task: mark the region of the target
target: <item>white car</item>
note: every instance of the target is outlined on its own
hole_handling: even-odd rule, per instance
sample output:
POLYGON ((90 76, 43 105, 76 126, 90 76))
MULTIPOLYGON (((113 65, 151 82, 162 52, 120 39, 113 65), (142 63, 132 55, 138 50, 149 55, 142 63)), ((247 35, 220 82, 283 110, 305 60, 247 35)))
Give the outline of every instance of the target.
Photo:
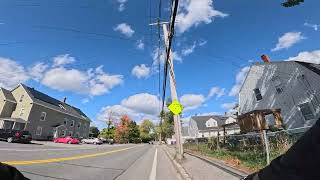
POLYGON ((91 138, 83 139, 80 141, 84 144, 103 144, 103 142, 98 138, 89 137, 91 138))

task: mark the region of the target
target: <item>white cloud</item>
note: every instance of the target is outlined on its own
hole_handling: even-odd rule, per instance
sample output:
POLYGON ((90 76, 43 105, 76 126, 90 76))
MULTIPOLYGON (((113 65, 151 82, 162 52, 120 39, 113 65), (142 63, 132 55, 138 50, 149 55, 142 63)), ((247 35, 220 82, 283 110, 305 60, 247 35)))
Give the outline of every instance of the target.
POLYGON ((229 93, 229 96, 237 96, 243 83, 248 72, 250 68, 251 67, 245 67, 241 69, 240 72, 237 73, 236 77, 236 81, 235 85, 234 85, 229 93))
POLYGON ((19 83, 23 83, 27 81, 30 78, 24 67, 15 61, 11 59, 0 57, 0 87, 6 88, 7 89, 11 89, 18 85, 19 83))
POLYGON ((194 50, 196 47, 196 43, 194 42, 192 46, 187 47, 181 50, 183 51, 181 52, 183 56, 186 56, 194 52, 194 50))
POLYGON ((155 95, 153 95, 146 93, 139 93, 141 94, 136 94, 129 97, 125 99, 123 99, 119 105, 107 106, 102 108, 98 114, 97 117, 98 120, 105 121, 109 116, 112 111, 112 115, 115 119, 119 119, 122 115, 127 115, 131 118, 136 121, 140 121, 144 119, 158 120, 159 110, 160 101, 159 100, 155 95))
POLYGON ((44 72, 48 67, 48 65, 42 62, 39 62, 37 63, 33 66, 29 68, 28 69, 29 74, 34 80, 38 81, 43 78, 43 74, 44 72))
POLYGON ((69 69, 62 67, 53 68, 45 72, 41 83, 53 89, 60 91, 67 91, 94 96, 101 95, 107 93, 116 86, 120 85, 123 81, 123 75, 110 75, 104 72, 102 69, 103 66, 100 66, 94 70, 90 69, 86 72, 87 71, 82 71, 75 69, 69 69))
POLYGON ((203 46, 207 44, 207 41, 205 40, 199 40, 201 41, 197 44, 200 46, 203 46))
POLYGON ((236 105, 238 103, 234 102, 230 102, 232 103, 225 103, 221 105, 221 107, 228 110, 233 109, 236 105))
POLYGON ((138 40, 136 44, 137 49, 143 50, 145 46, 145 45, 142 40, 138 40))
POLYGON ((307 52, 309 51, 300 52, 297 56, 288 58, 286 61, 299 61, 311 63, 320 64, 320 50, 314 50, 316 51, 307 52))
POLYGON ((212 0, 181 0, 180 3, 179 8, 179 12, 176 19, 178 32, 182 33, 194 26, 197 26, 202 23, 209 24, 213 21, 215 17, 223 17, 221 18, 228 16, 228 14, 223 13, 214 9, 212 0))
POLYGON ((190 110, 195 109, 201 106, 205 101, 206 100, 204 96, 200 94, 186 94, 182 96, 181 95, 180 102, 185 108, 185 110, 190 110))
POLYGON ((75 62, 75 58, 71 56, 68 54, 62 54, 64 55, 59 55, 53 58, 53 67, 63 66, 67 64, 71 64, 71 63, 75 62))
POLYGON ((157 96, 146 93, 142 93, 140 94, 136 94, 125 99, 121 101, 121 105, 134 111, 140 113, 142 113, 150 115, 158 115, 159 113, 159 107, 160 101, 159 101, 157 96))
POLYGON ((209 99, 214 96, 216 96, 218 98, 224 95, 225 95, 225 90, 224 88, 216 87, 212 87, 209 92, 208 97, 207 95, 207 99, 209 99))
MULTIPOLYGON (((157 72, 159 71, 158 69, 158 65, 159 61, 158 54, 160 54, 160 64, 163 65, 166 57, 165 56, 165 52, 161 49, 159 52, 158 48, 155 48, 153 52, 151 54, 153 61, 152 66, 152 70, 153 72, 157 72)), ((182 58, 175 50, 172 54, 173 60, 178 62, 180 63, 182 62, 182 58)))
POLYGON ((320 25, 316 24, 314 24, 304 23, 304 27, 305 26, 313 28, 315 31, 319 31, 318 30, 320 26, 320 25))
POLYGON ((120 12, 122 12, 125 8, 125 3, 128 1, 126 0, 118 0, 119 5, 118 10, 120 12))
POLYGON ((274 48, 270 51, 278 51, 283 49, 287 49, 304 39, 305 39, 301 32, 288 32, 278 38, 278 42, 275 48, 274 48))
POLYGON ((150 74, 151 71, 149 67, 148 67, 144 64, 140 64, 142 65, 137 65, 133 68, 131 73, 139 79, 142 78, 147 78, 150 74))
POLYGON ((120 23, 122 24, 118 24, 114 29, 114 31, 117 31, 123 34, 128 37, 132 37, 132 35, 133 35, 135 31, 131 28, 131 26, 125 23, 120 23))
POLYGON ((82 105, 83 104, 86 104, 90 101, 89 98, 85 98, 81 100, 82 105))

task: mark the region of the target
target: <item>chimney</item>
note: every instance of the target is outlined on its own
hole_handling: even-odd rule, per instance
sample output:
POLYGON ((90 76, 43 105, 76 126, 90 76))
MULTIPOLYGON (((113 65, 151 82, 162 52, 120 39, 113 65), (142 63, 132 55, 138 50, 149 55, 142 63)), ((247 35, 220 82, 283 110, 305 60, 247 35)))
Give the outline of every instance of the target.
POLYGON ((64 97, 63 99, 63 103, 66 103, 67 97, 64 97))
POLYGON ((267 55, 263 54, 262 56, 261 54, 261 60, 262 58, 263 62, 267 63, 271 62, 269 57, 267 55))

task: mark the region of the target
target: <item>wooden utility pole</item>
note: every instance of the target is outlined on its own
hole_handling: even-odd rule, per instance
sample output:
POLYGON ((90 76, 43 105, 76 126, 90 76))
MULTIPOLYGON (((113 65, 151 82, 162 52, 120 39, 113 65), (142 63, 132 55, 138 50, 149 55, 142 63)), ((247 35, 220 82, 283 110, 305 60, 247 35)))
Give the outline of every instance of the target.
MULTIPOLYGON (((182 143, 181 126, 180 115, 174 115, 174 125, 176 141, 178 151, 177 153, 177 157, 178 159, 182 159, 183 157, 183 148, 182 143)), ((169 75, 170 85, 171 97, 173 101, 177 100, 178 102, 178 98, 176 88, 176 82, 175 77, 173 63, 173 59, 172 52, 170 49, 169 60, 168 58, 169 68, 169 75)), ((166 24, 162 24, 163 28, 165 45, 168 49, 168 42, 169 35, 166 24)))

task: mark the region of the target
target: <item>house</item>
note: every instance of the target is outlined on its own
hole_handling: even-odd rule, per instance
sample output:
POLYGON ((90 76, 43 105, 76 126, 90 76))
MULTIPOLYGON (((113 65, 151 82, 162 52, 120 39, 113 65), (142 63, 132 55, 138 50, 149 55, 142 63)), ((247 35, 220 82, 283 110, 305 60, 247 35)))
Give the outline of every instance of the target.
MULTIPOLYGON (((244 82, 239 92, 239 102, 238 113, 241 115, 255 110, 274 109, 280 109, 281 115, 285 127, 290 129, 295 128, 305 127, 313 125, 320 116, 320 65, 305 62, 291 61, 271 62, 267 60, 263 63, 257 63, 251 66, 248 72, 244 82)), ((274 119, 272 115, 264 117, 270 125, 274 125, 274 119)))
POLYGON ((88 137, 90 124, 90 119, 79 109, 66 103, 66 98, 62 101, 60 101, 23 84, 17 85, 17 87, 10 91, 3 88, 0 89, 0 128, 8 129, 27 130, 32 134, 33 139, 45 140, 49 138, 69 135, 77 137, 88 137))
MULTIPOLYGON (((210 137, 217 136, 219 131, 219 136, 224 136, 224 134, 222 126, 226 124, 230 124, 236 122, 236 119, 232 117, 214 115, 212 116, 192 116, 189 121, 188 132, 189 136, 193 138, 210 137)), ((233 125, 229 127, 224 128, 226 129, 226 134, 235 134, 240 132, 240 129, 238 125, 233 125)))

